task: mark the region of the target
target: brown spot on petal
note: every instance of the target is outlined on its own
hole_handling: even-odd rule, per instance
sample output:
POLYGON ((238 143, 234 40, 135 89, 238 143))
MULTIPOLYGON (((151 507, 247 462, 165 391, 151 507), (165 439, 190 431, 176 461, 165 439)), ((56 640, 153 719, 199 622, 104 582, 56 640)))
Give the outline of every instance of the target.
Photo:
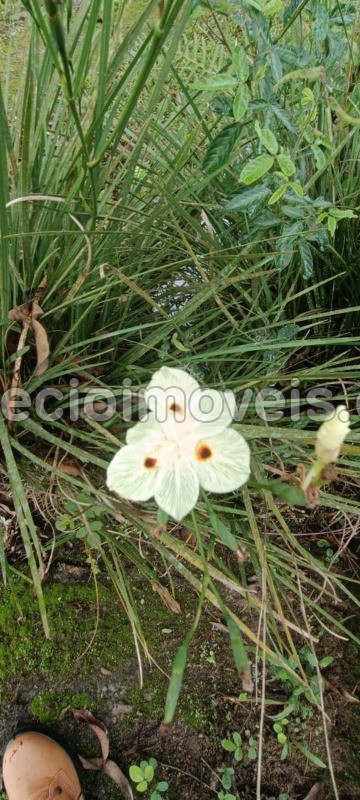
POLYGON ((213 457, 213 452, 210 446, 202 443, 203 444, 198 445, 195 451, 195 456, 199 461, 203 461, 208 460, 213 457))
POLYGON ((182 414, 183 413, 183 409, 181 405, 176 403, 174 400, 169 406, 169 410, 173 412, 178 414, 182 414))
POLYGON ((144 459, 144 467, 147 469, 154 469, 157 465, 157 460, 156 458, 148 457, 144 459))

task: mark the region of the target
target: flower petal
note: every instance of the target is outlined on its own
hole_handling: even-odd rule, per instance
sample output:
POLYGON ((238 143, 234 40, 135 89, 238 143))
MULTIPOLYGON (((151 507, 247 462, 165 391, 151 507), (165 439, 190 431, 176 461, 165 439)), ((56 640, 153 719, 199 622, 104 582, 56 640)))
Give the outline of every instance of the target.
POLYGON ((144 447, 127 446, 118 451, 110 463, 107 470, 107 485, 110 490, 116 492, 119 496, 136 502, 140 502, 148 500, 154 495, 160 470, 156 458, 152 455, 151 448, 147 453, 144 447))
POLYGON ((200 434, 200 426, 205 426, 203 429, 205 436, 213 436, 219 434, 228 427, 232 421, 236 408, 236 400, 233 392, 229 390, 222 392, 210 388, 203 390, 199 390, 193 393, 190 399, 189 405, 189 409, 191 416, 196 423, 200 434))
POLYGON ((198 498, 199 488, 199 481, 195 472, 190 463, 185 460, 179 460, 163 468, 159 473, 158 483, 155 495, 155 499, 161 509, 162 509, 173 518, 178 521, 185 517, 196 504, 198 498))
POLYGON ((187 401, 193 392, 199 389, 199 385, 195 379, 185 371, 175 368, 162 367, 161 369, 155 372, 145 392, 145 400, 147 405, 156 415, 156 419, 160 422, 164 422, 168 419, 169 411, 175 414, 177 419, 181 420, 185 418, 186 414, 187 401))
POLYGON ((146 418, 136 424, 131 428, 129 428, 126 434, 126 441, 128 445, 137 445, 152 446, 162 442, 164 436, 161 427, 155 418, 155 414, 149 413, 146 418))
POLYGON ((250 473, 250 449, 243 437, 233 429, 226 429, 219 435, 199 440, 193 452, 193 464, 201 486, 206 490, 215 493, 224 493, 233 491, 241 486, 248 480, 250 473))

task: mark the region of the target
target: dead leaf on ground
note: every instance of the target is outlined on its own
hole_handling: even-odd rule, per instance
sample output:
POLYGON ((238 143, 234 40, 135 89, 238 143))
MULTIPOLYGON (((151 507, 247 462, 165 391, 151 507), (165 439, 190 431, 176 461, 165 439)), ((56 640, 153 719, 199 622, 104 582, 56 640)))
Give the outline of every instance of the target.
POLYGON ((133 793, 129 782, 124 774, 115 762, 108 759, 109 751, 109 739, 106 727, 102 721, 97 719, 91 712, 86 709, 73 709, 73 716, 77 722, 85 724, 91 728, 98 738, 101 746, 102 758, 84 758, 79 754, 80 761, 84 769, 94 771, 98 771, 110 777, 113 781, 122 791, 125 800, 133 800, 133 793))
POLYGON ((98 738, 100 743, 103 760, 105 762, 109 755, 109 739, 107 730, 103 722, 94 717, 94 715, 89 711, 85 709, 79 709, 81 710, 74 709, 73 714, 76 721, 87 725, 91 728, 98 738))
POLYGON ((325 787, 323 783, 321 782, 322 783, 317 783, 313 785, 309 792, 304 799, 305 800, 321 800, 324 796, 324 791, 325 787))
POLYGON ((111 778, 116 785, 120 788, 126 800, 133 800, 133 795, 131 787, 126 777, 115 762, 111 760, 107 760, 106 764, 104 765, 103 770, 104 774, 111 778))

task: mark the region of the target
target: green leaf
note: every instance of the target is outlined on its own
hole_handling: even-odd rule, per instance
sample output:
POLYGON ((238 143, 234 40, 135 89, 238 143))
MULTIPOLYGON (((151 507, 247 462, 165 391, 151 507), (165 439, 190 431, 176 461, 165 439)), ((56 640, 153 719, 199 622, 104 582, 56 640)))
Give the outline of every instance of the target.
POLYGON ((301 101, 300 101, 302 106, 311 105, 315 102, 315 99, 314 94, 310 88, 305 86, 302 90, 301 95, 301 101))
POLYGON ((261 144, 269 151, 271 155, 275 155, 278 153, 279 145, 277 140, 275 136, 270 129, 271 128, 266 127, 261 129, 258 125, 257 131, 261 144))
POLYGON ((169 784, 165 781, 161 781, 157 783, 156 788, 159 792, 164 792, 168 790, 169 786, 169 784))
POLYGON ((214 75, 207 82, 197 81, 193 82, 189 87, 194 90, 199 90, 207 92, 215 92, 234 89, 238 84, 238 79, 229 74, 221 74, 219 75, 214 75))
POLYGON ((285 733, 283 732, 281 732, 277 734, 277 738, 280 744, 284 745, 287 741, 287 737, 285 733))
POLYGON ((330 656, 327 656, 320 660, 319 664, 321 668, 324 668, 330 665, 334 661, 334 657, 330 656))
POLYGON ((312 145, 311 146, 311 150, 314 156, 315 161, 317 169, 321 169, 326 163, 326 156, 324 152, 318 145, 314 144, 312 145))
POLYGON ((229 162, 233 150, 242 128, 236 123, 234 123, 224 128, 215 138, 210 144, 203 160, 202 167, 203 171, 207 174, 211 174, 227 164, 229 162))
POLYGON ((144 779, 142 782, 137 784, 136 786, 136 790, 140 793, 144 793, 147 790, 148 786, 147 782, 144 779))
POLYGON ((136 765, 131 765, 129 769, 129 775, 132 781, 136 783, 138 783, 144 779, 144 774, 141 768, 136 765))
POLYGON ((76 532, 76 538, 80 539, 86 537, 88 532, 86 527, 85 526, 81 526, 76 532))
POLYGON ((273 726, 275 733, 278 733, 282 732, 283 729, 281 724, 279 723, 275 723, 273 726))
POLYGON ((239 178, 240 182, 249 185, 255 182, 265 175, 273 166, 274 160, 270 155, 264 154, 257 157, 245 165, 241 171, 239 178))
POLYGON ((309 761, 317 766, 322 769, 327 769, 327 766, 321 759, 298 743, 298 742, 294 741, 293 743, 296 747, 309 761))
POLYGON ((298 249, 300 256, 302 267, 302 274, 304 279, 306 280, 310 279, 313 275, 313 258, 312 251, 308 243, 304 241, 298 243, 298 249))
POLYGON ((149 765, 145 768, 144 773, 144 779, 149 783, 153 780, 154 776, 154 770, 152 766, 150 765, 149 765))
POLYGON ((281 761, 285 760, 287 758, 289 751, 289 745, 288 741, 286 741, 283 746, 281 751, 280 758, 281 761))
POLYGON ((239 762, 242 761, 243 757, 243 753, 240 747, 237 747, 234 753, 234 756, 235 760, 239 762))
POLYGON ((282 11, 283 7, 283 0, 268 0, 265 4, 262 9, 262 13, 267 17, 273 16, 282 11))
POLYGON ((242 739, 241 735, 237 732, 234 732, 233 735, 233 740, 237 746, 241 746, 242 744, 242 739))
POLYGON ((208 510, 209 518, 215 534, 226 547, 235 552, 238 548, 238 543, 235 537, 223 522, 212 510, 209 505, 208 510))
POLYGON ((273 481, 268 483, 267 487, 273 494, 282 500, 294 506, 298 505, 303 507, 306 506, 306 501, 304 493, 301 489, 294 485, 289 484, 278 481, 273 481))
POLYGON ((288 155, 284 154, 278 154, 276 158, 279 166, 284 175, 291 177, 294 173, 296 169, 295 165, 292 160, 288 155))
POLYGON ((177 349, 182 352, 186 352, 190 351, 191 348, 187 347, 180 342, 178 338, 178 334, 177 331, 176 331, 171 338, 172 343, 176 348, 177 349))
POLYGON ((257 752, 256 748, 250 747, 248 749, 248 758, 251 760, 256 760, 257 758, 257 752))
POLYGON ((221 744, 224 750, 228 751, 229 752, 234 752, 236 749, 236 745, 231 741, 227 739, 223 739, 222 741, 221 739, 221 744))
POLYGON ((257 747, 257 740, 250 736, 248 742, 251 747, 257 747))
POLYGON ((242 47, 237 44, 232 50, 232 65, 233 71, 236 76, 240 81, 245 82, 248 80, 250 73, 250 68, 246 53, 242 47))
POLYGON ((337 224, 335 219, 329 215, 327 221, 327 226, 331 236, 334 237, 336 229, 336 226, 337 224))
POLYGON ((276 720, 282 720, 285 716, 285 718, 294 711, 295 707, 295 703, 294 702, 290 702, 283 710, 276 715, 272 716, 271 719, 276 720))
POLYGON ((290 186, 292 190, 296 193, 298 197, 302 198, 304 194, 302 186, 299 183, 295 182, 290 182, 289 186, 290 186))
POLYGON ((233 105, 233 112, 236 122, 238 122, 245 116, 249 106, 250 96, 249 90, 245 83, 240 85, 235 95, 233 105))
POLYGON ((337 220, 341 220, 346 218, 353 219, 357 218, 357 216, 352 210, 348 209, 330 208, 329 213, 333 218, 337 220))
POLYGON ((268 205, 272 205, 276 203, 282 197, 285 192, 287 188, 287 184, 283 184, 272 194, 268 201, 268 205))
POLYGON ((262 185, 258 185, 248 189, 244 189, 239 193, 234 196, 224 205, 224 209, 226 212, 237 211, 247 212, 250 216, 254 215, 265 206, 267 201, 271 194, 271 190, 267 187, 262 185))

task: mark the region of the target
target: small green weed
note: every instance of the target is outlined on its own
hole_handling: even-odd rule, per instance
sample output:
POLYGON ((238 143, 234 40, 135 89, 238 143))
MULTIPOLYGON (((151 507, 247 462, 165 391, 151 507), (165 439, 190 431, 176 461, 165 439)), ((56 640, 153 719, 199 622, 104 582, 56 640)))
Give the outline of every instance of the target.
POLYGON ((94 503, 89 493, 82 491, 75 500, 65 502, 64 509, 67 513, 60 516, 55 523, 57 530, 63 533, 73 534, 78 539, 83 539, 91 548, 98 548, 101 543, 101 535, 104 530, 104 507, 94 503))
POLYGON ((228 752, 233 753, 234 760, 239 762, 243 760, 244 756, 244 747, 245 749, 245 756, 251 760, 256 760, 257 756, 257 740, 255 739, 249 734, 247 741, 243 742, 241 735, 237 732, 234 732, 230 740, 225 738, 221 742, 222 747, 228 752))
MULTIPOLYGON (((149 761, 144 760, 140 762, 140 766, 134 764, 129 767, 129 775, 131 779, 136 786, 136 791, 140 793, 145 793, 154 780, 155 774, 158 764, 155 758, 150 758, 149 761)), ((163 793, 169 789, 167 781, 159 781, 151 791, 149 798, 149 800, 163 800, 163 793)))
POLYGON ((231 767, 227 767, 224 765, 218 768, 219 773, 222 786, 225 791, 223 793, 222 789, 217 793, 218 800, 235 800, 235 796, 227 791, 232 788, 233 779, 234 773, 234 769, 231 767))

